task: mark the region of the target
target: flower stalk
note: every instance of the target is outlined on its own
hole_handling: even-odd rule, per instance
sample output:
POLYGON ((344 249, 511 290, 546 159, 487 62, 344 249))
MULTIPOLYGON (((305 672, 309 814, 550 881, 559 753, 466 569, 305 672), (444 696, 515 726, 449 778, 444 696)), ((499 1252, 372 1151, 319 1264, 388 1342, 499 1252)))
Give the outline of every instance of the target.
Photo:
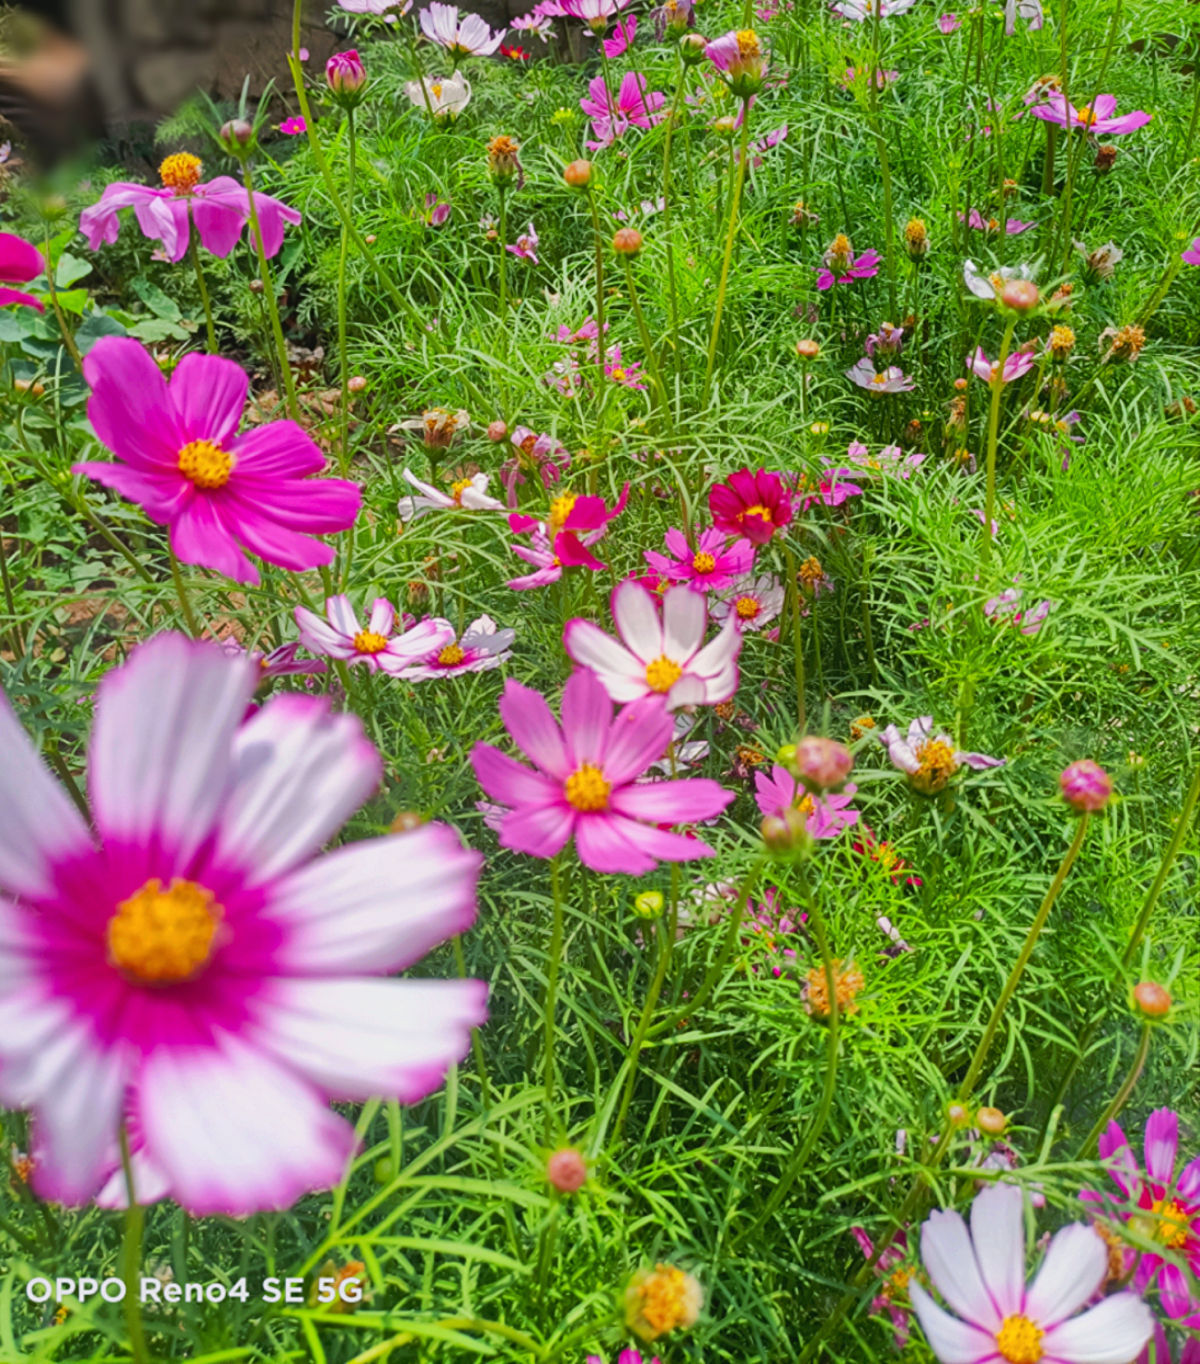
POLYGON ((714 373, 724 306, 737 230, 740 205, 748 160, 750 109, 750 98, 744 97, 742 107, 742 122, 739 152, 729 206, 727 231, 721 272, 717 294, 700 405, 702 409, 707 406, 714 373))

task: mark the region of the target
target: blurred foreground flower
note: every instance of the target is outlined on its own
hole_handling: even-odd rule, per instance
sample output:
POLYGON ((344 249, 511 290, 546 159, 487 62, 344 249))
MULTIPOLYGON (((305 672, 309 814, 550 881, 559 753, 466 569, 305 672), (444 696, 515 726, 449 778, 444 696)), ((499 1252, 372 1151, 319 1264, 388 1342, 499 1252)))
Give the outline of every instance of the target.
MULTIPOLYGON (((38 249, 18 236, 0 231, 0 285, 24 284, 44 273, 46 269, 46 260, 38 249)), ((44 312, 44 305, 38 298, 25 292, 0 286, 0 306, 15 304, 31 307, 44 312)))
POLYGON ((703 1303, 703 1292, 697 1280, 677 1267, 660 1263, 652 1270, 639 1270, 630 1281, 624 1296, 625 1320, 628 1328, 643 1341, 650 1342, 677 1329, 689 1329, 698 1319, 703 1303))

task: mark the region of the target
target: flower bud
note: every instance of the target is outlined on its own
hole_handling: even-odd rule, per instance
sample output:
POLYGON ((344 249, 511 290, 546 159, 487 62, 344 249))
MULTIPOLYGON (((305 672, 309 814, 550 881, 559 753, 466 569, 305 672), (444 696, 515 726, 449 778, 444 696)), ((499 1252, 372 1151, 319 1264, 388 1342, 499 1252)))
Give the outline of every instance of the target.
POLYGON ((970 1122, 970 1112, 966 1105, 958 1101, 952 1101, 946 1107, 946 1117, 953 1128, 963 1128, 970 1122))
POLYGON ((997 1136, 1002 1135, 1008 1124, 1008 1117, 1000 1109, 993 1107, 981 1107, 975 1113, 975 1125, 982 1132, 988 1135, 997 1136))
POLYGON ((820 346, 818 342, 812 339, 802 339, 796 342, 795 350, 801 360, 807 362, 817 359, 820 353, 820 346))
POLYGON ((367 234, 363 239, 366 244, 373 245, 377 239, 376 234, 367 234))
POLYGON ((520 171, 519 153, 520 147, 516 140, 506 135, 498 135, 490 140, 487 145, 487 166, 489 174, 498 186, 506 186, 520 171))
POLYGON ((1169 1012, 1173 1000, 1165 987, 1155 981, 1142 981, 1133 989, 1133 997, 1136 1008, 1146 1018, 1162 1018, 1169 1012))
POLYGON ((254 278, 249 281, 248 287, 253 294, 261 294, 264 290, 264 286, 262 280, 258 278, 254 278))
POLYGON ((496 419, 489 423, 486 429, 487 439, 493 443, 500 443, 505 439, 508 433, 508 429, 506 423, 500 419, 496 419))
POLYGON ((695 65, 706 58, 707 39, 695 32, 686 33, 680 40, 679 49, 681 58, 686 65, 695 65))
POLYGON ((635 914, 640 918, 653 919, 660 917, 664 909, 664 897, 659 891, 644 891, 635 896, 633 906, 635 914))
POLYGON ((367 379, 361 375, 354 375, 349 378, 347 382, 347 387, 350 393, 359 393, 365 390, 367 386, 367 379))
POLYGON ((351 107, 360 101, 367 83, 367 73, 356 49, 334 54, 328 60, 325 71, 328 86, 335 99, 345 107, 351 107))
POLYGON ((930 244, 925 220, 918 218, 914 218, 909 220, 904 229, 904 242, 906 251, 910 258, 915 261, 921 260, 928 254, 930 244))
POLYGON ((794 774, 809 791, 818 792, 841 789, 854 766, 854 759, 848 750, 838 742, 821 736, 809 735, 799 742, 791 768, 794 774))
POLYGON ((224 150, 241 160, 250 156, 255 148, 256 139, 253 126, 245 119, 232 119, 223 124, 219 130, 218 139, 224 150))
POLYGON ((643 240, 641 233, 632 228, 622 228, 615 233, 612 243, 614 251, 621 255, 632 256, 641 251, 643 240))
POLYGON ((1076 813, 1093 813, 1104 810, 1114 790, 1111 779, 1099 765, 1087 758, 1070 764, 1060 775, 1060 790, 1063 797, 1076 813))
POLYGON ((573 1148, 565 1147, 554 1152, 547 1161, 546 1170, 547 1179, 554 1189, 563 1194, 574 1194, 583 1186, 587 1178, 587 1167, 583 1156, 573 1148))
POLYGON ((1013 279, 1006 281, 1000 295, 1001 302, 1007 307, 1015 311, 1024 312, 1037 307, 1040 301, 1040 296, 1036 285, 1031 280, 1013 279))
POLYGON ((782 765, 790 767, 794 762, 796 753, 796 744, 784 744, 777 750, 774 761, 782 765))
POLYGON ((711 126, 712 131, 718 136, 732 140, 738 126, 735 115, 724 115, 714 120, 711 126))
POLYGON ((388 828, 390 833, 405 833, 410 832, 424 825, 426 821, 423 815, 415 811, 407 810, 396 813, 388 828))
POLYGON ((588 187, 591 179, 592 165, 591 161, 584 159, 578 159, 568 164, 564 169, 563 176, 565 183, 573 189, 580 189, 588 187))

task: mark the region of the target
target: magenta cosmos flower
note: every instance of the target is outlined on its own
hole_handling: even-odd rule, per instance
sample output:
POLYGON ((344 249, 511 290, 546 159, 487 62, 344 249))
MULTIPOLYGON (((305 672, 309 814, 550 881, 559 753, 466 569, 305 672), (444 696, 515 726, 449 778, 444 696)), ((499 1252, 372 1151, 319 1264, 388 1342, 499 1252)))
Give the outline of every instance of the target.
POLYGON ((248 658, 258 666, 260 684, 278 677, 294 675, 321 674, 327 672, 327 664, 319 659, 305 659, 298 656, 302 645, 298 642, 285 643, 268 652, 247 649, 235 639, 228 638, 221 641, 222 647, 228 656, 236 658, 248 658))
POLYGON ((778 474, 760 469, 756 473, 744 468, 730 476, 725 483, 716 484, 709 492, 709 508, 715 528, 727 535, 744 538, 757 547, 764 544, 790 523, 793 513, 791 495, 778 474))
POLYGON ((433 1, 427 9, 420 11, 419 18, 420 27, 427 39, 456 55, 492 55, 499 47, 507 31, 502 29, 493 34, 485 21, 478 15, 466 13, 460 22, 458 7, 433 1))
POLYGON ((823 256, 824 268, 818 269, 817 286, 819 290, 827 290, 837 284, 846 284, 859 279, 872 277, 878 273, 879 265, 878 251, 870 250, 855 257, 849 238, 839 232, 823 256))
POLYGON ((817 503, 832 508, 840 506, 851 497, 863 495, 863 488, 856 483, 846 480, 845 475, 858 476, 857 470, 836 467, 822 470, 816 480, 803 473, 796 476, 796 493, 802 500, 802 511, 817 503))
MULTIPOLYGON (((909 1340, 911 1311, 908 1304, 908 1285, 914 1271, 906 1262, 908 1257, 907 1233, 903 1228, 881 1252, 873 1267, 874 1275, 882 1281, 879 1291, 872 1301, 870 1311, 877 1315, 886 1312, 891 1320, 896 1350, 904 1350, 909 1340)), ((852 1225, 850 1232, 867 1260, 871 1260, 875 1253, 874 1243, 864 1228, 852 1225)))
POLYGON ((580 533, 605 532, 609 522, 621 514, 628 502, 629 484, 625 483, 616 503, 610 509, 601 497, 593 495, 579 495, 567 489, 552 500, 545 521, 523 513, 510 513, 509 526, 517 534, 531 533, 543 536, 553 548, 553 552, 561 558, 574 557, 581 548, 580 533))
POLYGON ((269 422, 238 435, 237 429, 247 398, 248 376, 237 364, 216 356, 189 353, 178 363, 169 384, 150 355, 133 338, 107 337, 98 341, 84 358, 83 374, 92 389, 87 414, 100 441, 118 457, 119 463, 83 462, 71 467, 141 505, 152 521, 169 527, 171 549, 181 561, 212 569, 239 582, 258 584, 260 575, 242 551, 297 572, 331 563, 334 548, 310 537, 343 531, 353 523, 362 501, 359 486, 343 479, 310 479, 326 467, 325 457, 306 433, 292 420, 269 422))
POLYGON ((1149 1309, 1133 1292, 1119 1292, 1080 1312, 1105 1284, 1109 1248, 1093 1229, 1077 1222, 1060 1230, 1051 1239, 1032 1284, 1026 1285, 1024 1200, 1020 1187, 998 1182, 979 1193, 972 1204, 970 1229, 957 1211, 935 1211, 921 1228, 921 1257, 930 1282, 957 1316, 940 1307, 914 1276, 907 1285, 913 1308, 935 1356, 945 1364, 1108 1364, 1133 1359, 1150 1338, 1154 1321, 1149 1309))
MULTIPOLYGON (((1124 1222, 1143 1241, 1155 1243, 1184 1261, 1193 1275, 1200 1273, 1200 1155, 1178 1169, 1179 1119, 1175 1111, 1164 1107, 1154 1110, 1146 1121, 1143 1143, 1143 1165, 1139 1163, 1121 1126, 1113 1120, 1099 1141, 1099 1153, 1121 1195, 1086 1192, 1080 1196, 1105 1216, 1124 1222)), ((1191 1296, 1187 1278, 1177 1265, 1152 1251, 1138 1255, 1133 1287, 1143 1294, 1156 1277, 1162 1306, 1169 1317, 1200 1328, 1200 1311, 1191 1296)))
POLYGON ((516 242, 506 245, 505 249, 519 258, 530 261, 534 266, 540 262, 537 253, 539 238, 532 222, 530 222, 526 232, 518 235, 516 242))
POLYGON ((683 584, 671 588, 660 599, 635 579, 625 579, 613 591, 611 609, 620 640, 611 637, 592 622, 575 617, 564 627, 564 648, 574 662, 595 672, 613 701, 624 703, 655 695, 664 696, 670 709, 693 705, 716 705, 733 697, 738 683, 737 661, 742 643, 736 619, 730 619, 712 641, 705 642, 709 616, 702 596, 683 584))
POLYGON ((327 1107, 327 1100, 360 1102, 379 1094, 414 1102, 434 1089, 486 1017, 483 982, 385 979, 474 922, 479 855, 464 849, 453 830, 438 824, 316 855, 379 784, 382 764, 355 716, 334 714, 324 698, 292 694, 271 699, 243 725, 260 673, 252 661, 227 657, 221 646, 167 634, 144 645, 100 683, 88 770, 92 829, 42 766, 7 702, 0 701, 0 869, 5 921, 0 1016, 0 1095, 4 1104, 34 1110, 35 1187, 43 1198, 74 1206, 98 1194, 106 1207, 126 1201, 118 1134, 123 1123, 130 1136, 135 1197, 142 1203, 169 1196, 196 1215, 239 1215, 286 1207, 308 1190, 337 1184, 356 1145, 352 1127, 327 1107))
POLYGON ((762 770, 755 773, 756 801, 764 817, 782 817, 789 809, 796 809, 806 816, 806 830, 814 839, 831 839, 858 822, 861 813, 849 807, 857 789, 853 784, 845 786, 841 792, 828 792, 818 796, 808 793, 784 766, 774 764, 769 778, 762 770))
POLYGON ((998 364, 990 361, 981 347, 977 347, 976 352, 966 359, 966 365, 975 375, 990 384, 994 382, 1009 383, 1021 377, 1032 369, 1035 363, 1035 357, 1028 352, 1019 350, 1010 354, 1005 360, 1002 373, 998 364))
POLYGON ((648 696, 621 711, 614 720, 612 703, 598 677, 583 669, 570 677, 563 693, 561 731, 542 696, 509 678, 499 704, 502 721, 516 745, 536 765, 533 771, 487 743, 477 743, 471 753, 472 765, 487 796, 509 808, 500 824, 500 846, 544 858, 555 856, 573 836, 580 861, 597 872, 642 875, 661 861, 686 861, 714 854, 702 841, 657 826, 711 819, 720 814, 734 797, 710 779, 636 782, 665 751, 672 736, 672 721, 661 696, 648 696))
POLYGON ((610 145, 624 134, 631 126, 647 130, 663 120, 665 115, 659 112, 666 101, 664 93, 649 91, 645 79, 631 70, 623 75, 615 100, 609 91, 603 75, 595 77, 588 85, 588 97, 580 100, 580 107, 592 122, 597 141, 587 144, 594 148, 610 145))
POLYGON ((1109 134, 1122 135, 1139 129, 1151 121, 1151 114, 1139 110, 1115 118, 1116 97, 1112 95, 1100 95, 1090 105, 1080 108, 1071 105, 1061 92, 1052 90, 1046 94, 1046 103, 1033 108, 1031 112, 1036 118, 1065 127, 1082 129, 1093 135, 1109 134))
POLYGON ((1181 259, 1186 263, 1194 265, 1200 265, 1200 237, 1193 240, 1189 249, 1181 253, 1181 259))
MULTIPOLYGON (((44 273, 46 269, 45 257, 33 245, 13 234, 0 232, 0 285, 24 284, 44 273)), ((22 291, 0 286, 0 306, 15 304, 34 308, 39 311, 44 311, 44 305, 37 297, 22 291)))
POLYGON ((561 532, 551 541, 542 522, 533 533, 529 547, 515 543, 510 546, 515 554, 534 567, 534 573, 508 580, 506 585, 513 590, 527 590, 548 585, 561 579, 564 569, 568 567, 582 567, 594 571, 603 571, 608 566, 591 554, 590 547, 603 538, 605 532, 602 528, 581 536, 570 532, 561 532))
POLYGON ((454 643, 455 633, 449 622, 439 618, 431 618, 411 626, 393 634, 396 623, 396 610, 386 598, 375 598, 366 627, 361 625, 348 596, 338 595, 327 598, 325 620, 301 605, 294 609, 294 617, 299 628, 301 641, 311 652, 345 662, 349 665, 362 664, 370 672, 382 671, 395 676, 432 653, 454 643))
POLYGON ((964 765, 976 771, 1003 766, 1007 760, 978 753, 957 750, 949 736, 942 732, 934 733, 932 716, 921 716, 911 722, 906 738, 902 737, 895 725, 889 725, 878 736, 885 747, 893 766, 907 774, 911 785, 923 794, 934 794, 942 790, 964 765))
MULTIPOLYGON (((249 200, 245 187, 229 176, 220 176, 206 183, 201 182, 202 161, 190 153, 176 153, 166 158, 160 165, 161 188, 126 182, 114 182, 106 187, 97 203, 82 211, 79 224, 91 251, 118 240, 120 210, 131 206, 144 237, 161 242, 163 251, 171 262, 181 261, 188 249, 192 224, 203 247, 217 257, 226 258, 236 246, 250 219, 249 200)), ((254 200, 262 232, 263 250, 269 258, 277 254, 283 244, 284 223, 300 223, 301 214, 278 200, 256 191, 254 200)))
POLYGON ((666 555, 649 549, 643 552, 647 564, 663 578, 675 583, 686 583, 696 592, 722 591, 730 587, 735 579, 747 573, 752 566, 755 549, 747 540, 739 539, 727 545, 727 534, 712 527, 702 531, 697 538, 694 551, 682 531, 672 527, 665 533, 666 555))
POLYGON ((399 676, 405 680, 417 681, 491 670, 500 667, 511 655, 511 646, 515 638, 515 632, 512 628, 500 630, 489 616, 483 615, 470 624, 460 639, 452 641, 448 644, 431 647, 426 654, 401 672, 399 676))

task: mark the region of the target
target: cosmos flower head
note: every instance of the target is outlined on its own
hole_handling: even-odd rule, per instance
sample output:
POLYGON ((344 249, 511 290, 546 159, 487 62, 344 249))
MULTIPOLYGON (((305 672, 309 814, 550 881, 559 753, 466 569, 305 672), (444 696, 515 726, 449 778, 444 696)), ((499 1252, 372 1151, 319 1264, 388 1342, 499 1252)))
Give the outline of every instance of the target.
POLYGON ((1116 117, 1116 96, 1099 94, 1089 106, 1077 107, 1070 103, 1059 90, 1051 90, 1046 95, 1044 104, 1036 105, 1031 111, 1034 116, 1044 121, 1072 129, 1079 129, 1091 136, 1108 135, 1123 135, 1137 130, 1149 123, 1152 117, 1149 113, 1140 110, 1116 117))
POLYGON ((404 480, 417 490, 416 494, 403 497, 399 500, 398 511, 401 522, 408 523, 427 513, 437 510, 492 510, 497 511, 504 510, 504 504, 488 494, 489 476, 481 472, 454 481, 447 492, 419 479, 406 467, 403 471, 404 480))
POLYGON ((470 101, 472 92, 470 82, 456 69, 450 77, 423 76, 421 81, 409 81, 404 86, 405 95, 416 108, 429 111, 437 122, 453 122, 465 109, 470 101))
POLYGON ((705 529, 698 534, 694 550, 681 530, 670 528, 665 535, 667 555, 651 550, 643 551, 646 564, 668 581, 686 583, 698 592, 718 592, 728 589, 735 579, 747 573, 753 561, 755 550, 751 543, 741 538, 730 542, 726 534, 714 528, 705 529))
POLYGON ((805 817, 808 835, 814 839, 827 840, 837 838, 842 832, 858 823, 861 814, 851 806, 857 787, 853 784, 845 785, 841 790, 816 794, 808 792, 787 768, 775 763, 769 776, 763 771, 755 772, 755 800, 764 817, 783 816, 788 810, 795 810, 805 817))
POLYGON ((963 765, 975 771, 1003 766, 1007 760, 979 753, 962 751, 955 748, 949 734, 934 731, 932 717, 922 716, 912 721, 906 737, 901 736, 895 725, 889 725, 877 736, 886 749, 893 766, 907 775, 911 786, 921 794, 932 795, 944 790, 963 765))
MULTIPOLYGON (((995 216, 985 220, 977 209, 972 209, 969 214, 958 213, 959 222, 964 221, 973 230, 997 233, 1001 226, 1000 222, 995 216)), ((1010 217, 1005 220, 1004 230, 1007 235, 1018 235, 1035 227, 1035 223, 1010 217)))
POLYGON ((469 625, 460 638, 434 647, 396 674, 406 681, 421 681, 492 670, 501 666, 509 659, 516 632, 512 628, 500 630, 490 616, 482 615, 469 625))
POLYGON ((768 70, 768 59, 757 33, 750 29, 730 31, 707 44, 705 54, 731 93, 743 100, 751 99, 762 87, 768 70))
POLYGON ((748 574, 734 583, 728 591, 720 595, 712 604, 712 616, 715 621, 735 623, 739 630, 755 632, 762 629, 778 616, 783 607, 785 591, 778 578, 772 574, 754 575, 748 574))
POLYGON ((1031 370, 1036 362, 1034 355, 1028 351, 1018 350, 1010 353, 1006 358, 1002 369, 998 362, 990 361, 980 345, 973 355, 966 358, 966 367, 987 384, 999 383, 1007 384, 1020 378, 1031 370))
POLYGON ((963 276, 965 287, 976 297, 986 301, 998 301, 1007 283, 1014 280, 1033 281, 1032 268, 1027 265, 1016 267, 1003 267, 984 276, 970 259, 964 261, 963 276))
POLYGON ((433 0, 427 8, 420 11, 419 20, 421 31, 428 40, 456 55, 486 56, 495 53, 503 40, 506 30, 502 29, 494 33, 480 16, 470 13, 464 15, 460 21, 458 7, 433 0))
POLYGON ((709 508, 715 528, 728 536, 744 538, 756 547, 764 544, 791 522, 793 513, 791 494, 779 474, 761 469, 753 471, 744 467, 710 489, 709 508))
POLYGON ((45 273, 47 262, 39 250, 22 238, 10 233, 0 232, 0 307, 14 304, 31 307, 40 312, 44 312, 44 304, 33 294, 3 286, 27 283, 45 273))
POLYGON ((507 244, 505 248, 508 252, 520 259, 526 260, 535 265, 539 263, 537 252, 539 237, 531 220, 525 233, 519 234, 515 242, 507 244))
POLYGON ((890 394, 912 391, 915 387, 915 381, 905 373, 901 367, 892 365, 877 371, 873 360, 864 356, 849 370, 845 372, 847 378, 857 386, 877 395, 890 394))
POLYGON ((406 628, 412 618, 397 620, 396 608, 385 598, 375 598, 366 625, 361 624, 347 595, 338 595, 327 598, 325 618, 302 606, 293 609, 302 644, 316 655, 341 661, 350 666, 362 665, 368 673, 381 671, 396 677, 407 667, 454 642, 455 630, 446 620, 431 618, 406 628))
POLYGON ((822 291, 857 280, 875 276, 878 272, 880 261, 878 252, 871 250, 855 256, 848 238, 839 232, 823 256, 824 267, 817 270, 817 288, 822 291))

